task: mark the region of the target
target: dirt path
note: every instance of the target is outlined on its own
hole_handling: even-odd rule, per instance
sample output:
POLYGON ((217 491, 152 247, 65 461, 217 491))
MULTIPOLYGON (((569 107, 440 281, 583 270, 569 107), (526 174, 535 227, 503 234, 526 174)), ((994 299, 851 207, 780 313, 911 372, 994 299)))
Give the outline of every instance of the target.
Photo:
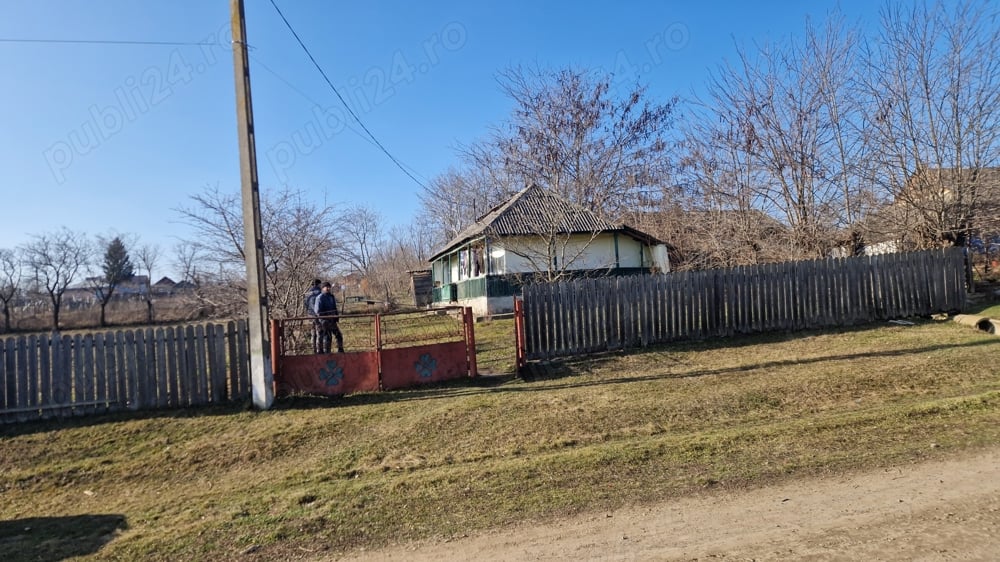
POLYGON ((812 479, 739 493, 716 492, 657 505, 568 519, 543 526, 504 529, 455 540, 404 545, 361 555, 353 560, 425 561, 506 560, 768 560, 791 559, 828 560, 1000 560, 1000 448, 955 460, 907 466, 848 477, 812 479))

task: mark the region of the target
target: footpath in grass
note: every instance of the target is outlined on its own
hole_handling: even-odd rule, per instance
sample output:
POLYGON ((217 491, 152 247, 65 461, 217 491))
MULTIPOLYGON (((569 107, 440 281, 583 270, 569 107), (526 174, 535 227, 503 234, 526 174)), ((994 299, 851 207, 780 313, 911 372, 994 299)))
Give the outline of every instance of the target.
POLYGON ((294 559, 351 552, 419 538, 459 536, 470 531, 663 500, 688 494, 745 488, 807 475, 850 472, 945 456, 1000 443, 1000 370, 995 366, 1000 338, 948 322, 922 321, 913 326, 884 325, 844 331, 773 335, 664 346, 638 352, 577 359, 537 369, 529 381, 502 374, 423 389, 329 399, 283 399, 267 413, 217 408, 0 427, 0 558, 7 560, 82 556, 94 559, 294 559))

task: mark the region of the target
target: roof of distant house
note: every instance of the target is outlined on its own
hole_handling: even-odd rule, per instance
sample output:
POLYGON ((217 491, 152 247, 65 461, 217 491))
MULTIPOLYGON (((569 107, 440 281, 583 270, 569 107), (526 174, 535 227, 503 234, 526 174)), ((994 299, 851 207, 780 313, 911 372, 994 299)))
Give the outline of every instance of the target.
POLYGON ((995 189, 1000 187, 1000 167, 968 167, 966 168, 921 168, 909 176, 907 182, 909 189, 923 189, 929 187, 942 187, 948 190, 956 184, 976 185, 995 189))
POLYGON ((591 211, 533 183, 503 203, 493 208, 462 231, 431 257, 431 262, 469 240, 487 235, 496 237, 533 235, 549 231, 561 234, 570 234, 604 232, 621 232, 652 245, 663 243, 652 236, 625 225, 616 225, 591 211))

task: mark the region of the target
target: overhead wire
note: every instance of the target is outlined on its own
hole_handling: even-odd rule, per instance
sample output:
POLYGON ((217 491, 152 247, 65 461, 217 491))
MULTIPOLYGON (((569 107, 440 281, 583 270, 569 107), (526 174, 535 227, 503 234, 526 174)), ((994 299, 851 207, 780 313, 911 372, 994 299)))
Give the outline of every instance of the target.
MULTIPOLYGON (((304 91, 264 62, 258 57, 251 54, 250 57, 254 62, 254 64, 272 75, 281 82, 304 99, 317 107, 323 108, 323 104, 317 101, 304 91)), ((354 132, 361 138, 373 146, 377 147, 376 143, 370 138, 354 127, 352 123, 345 121, 344 126, 354 132)), ((421 175, 408 164, 403 163, 413 173, 418 176, 421 175)))
POLYGON ((212 46, 218 43, 207 42, 154 41, 140 40, 112 40, 90 39, 62 39, 40 38, 0 38, 0 43, 51 44, 87 44, 110 45, 135 45, 158 46, 212 46))
MULTIPOLYGON (((317 107, 323 107, 322 104, 314 99, 286 78, 265 63, 258 57, 251 55, 254 64, 272 75, 304 99, 317 107)), ((369 137, 353 127, 351 123, 345 121, 344 125, 349 128, 357 134, 364 140, 373 146, 377 146, 369 137)))
POLYGON ((427 187, 420 181, 392 154, 388 150, 376 137, 349 105, 322 68, 278 6, 274 0, 269 0, 279 16, 312 63, 319 72, 329 87, 334 93, 340 102, 377 147, 405 174, 418 185, 427 190, 427 187))
MULTIPOLYGON (((419 186, 426 189, 426 185, 416 177, 417 172, 394 156, 376 137, 347 102, 314 57, 278 6, 274 0, 269 0, 285 25, 343 106, 361 128, 364 134, 352 128, 360 136, 383 152, 398 168, 419 186)), ((0 43, 41 44, 69 44, 155 46, 217 46, 215 42, 165 41, 136 40, 82 39, 25 38, 0 37, 0 43)), ((256 57, 253 58, 262 67, 312 103, 320 105, 256 57)))

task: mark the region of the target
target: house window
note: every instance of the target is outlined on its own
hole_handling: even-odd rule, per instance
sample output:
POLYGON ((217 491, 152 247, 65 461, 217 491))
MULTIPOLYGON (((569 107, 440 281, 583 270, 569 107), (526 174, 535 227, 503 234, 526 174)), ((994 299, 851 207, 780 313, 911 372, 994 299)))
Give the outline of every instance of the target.
POLYGON ((468 279, 470 275, 470 266, 469 253, 467 249, 463 249, 458 253, 459 259, 459 272, 458 279, 461 280, 468 279))
POLYGON ((443 284, 447 284, 451 282, 451 270, 448 257, 435 262, 433 265, 433 279, 436 286, 443 284))
POLYGON ((484 248, 481 244, 470 248, 471 258, 471 269, 472 267, 471 276, 474 277, 479 277, 485 275, 486 271, 484 265, 484 248))
POLYGON ((492 274, 502 274, 506 273, 506 267, 505 250, 501 247, 492 247, 489 256, 490 262, 488 271, 492 274))

